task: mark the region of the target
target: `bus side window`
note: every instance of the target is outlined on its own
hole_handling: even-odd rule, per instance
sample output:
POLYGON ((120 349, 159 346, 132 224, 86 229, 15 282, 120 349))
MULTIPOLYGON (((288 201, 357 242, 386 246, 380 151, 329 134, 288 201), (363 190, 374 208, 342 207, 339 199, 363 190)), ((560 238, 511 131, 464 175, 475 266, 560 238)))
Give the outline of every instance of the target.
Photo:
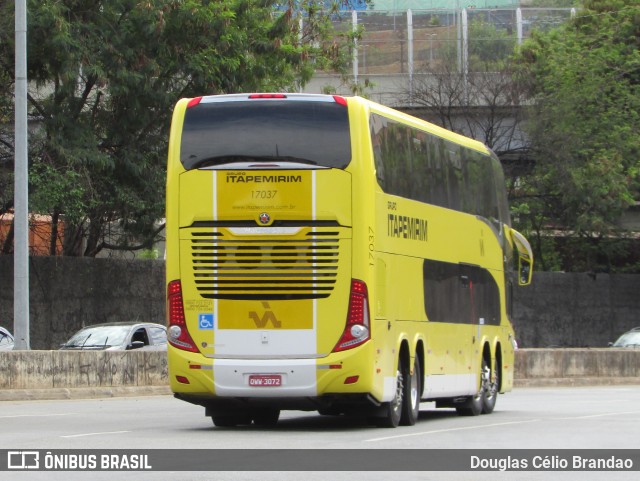
POLYGON ((385 133, 385 124, 384 119, 380 116, 372 115, 370 119, 370 132, 371 136, 374 161, 376 172, 376 179, 383 190, 386 190, 384 161, 384 157, 382 149, 382 145, 384 141, 383 137, 385 133))

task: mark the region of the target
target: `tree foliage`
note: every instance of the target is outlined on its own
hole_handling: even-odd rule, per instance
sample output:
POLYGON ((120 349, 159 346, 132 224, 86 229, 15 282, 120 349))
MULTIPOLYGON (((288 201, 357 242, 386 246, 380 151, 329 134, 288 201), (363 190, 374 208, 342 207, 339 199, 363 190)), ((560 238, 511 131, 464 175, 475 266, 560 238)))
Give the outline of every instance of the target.
POLYGON ((426 108, 431 121, 448 129, 475 138, 495 150, 501 159, 511 159, 522 154, 525 141, 520 134, 518 127, 522 119, 520 104, 524 101, 524 92, 512 76, 511 54, 515 45, 515 38, 509 35, 507 31, 489 23, 484 16, 475 16, 469 25, 469 60, 466 69, 461 64, 461 57, 458 53, 458 46, 449 44, 442 46, 440 58, 419 65, 411 88, 404 91, 405 100, 408 104, 426 108))
POLYGON ((520 79, 526 83, 533 106, 527 126, 536 166, 533 174, 521 180, 518 210, 534 236, 542 266, 547 268, 560 267, 576 270, 610 270, 612 257, 620 244, 607 239, 613 237, 622 240, 626 233, 620 229, 620 219, 624 211, 640 198, 640 145, 638 141, 640 134, 640 3, 636 0, 587 0, 576 17, 559 28, 547 33, 535 33, 519 52, 520 79), (571 253, 568 264, 554 266, 549 257, 545 256, 545 236, 554 231, 571 253))
MULTIPOLYGON (((30 81, 29 112, 31 125, 38 125, 30 131, 30 210, 65 220, 64 254, 94 256, 103 248, 150 248, 159 231, 157 223, 164 213, 164 178, 168 127, 172 108, 178 98, 206 94, 294 89, 308 81, 316 67, 342 70, 348 57, 348 45, 331 37, 330 8, 315 0, 277 2, 269 0, 28 0, 28 77, 30 81), (109 235, 116 224, 120 235, 109 235)), ((3 131, 0 135, 0 183, 3 209, 11 206, 10 171, 13 157, 11 109, 14 71, 13 2, 4 2, 0 7, 0 60, 1 64, 0 119, 3 131)))

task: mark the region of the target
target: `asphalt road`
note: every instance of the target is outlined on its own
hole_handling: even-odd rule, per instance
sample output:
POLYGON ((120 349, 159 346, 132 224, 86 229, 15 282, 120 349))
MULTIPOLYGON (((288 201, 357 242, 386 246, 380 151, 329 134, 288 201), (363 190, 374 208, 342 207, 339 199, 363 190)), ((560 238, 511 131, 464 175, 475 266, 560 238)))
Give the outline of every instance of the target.
MULTIPOLYGON (((485 454, 497 450, 525 449, 546 456, 549 450, 581 449, 640 450, 640 386, 519 389, 501 396, 493 415, 460 418, 453 410, 436 410, 432 403, 423 403, 418 423, 414 426, 389 429, 372 427, 362 420, 288 411, 282 413, 279 423, 273 427, 244 426, 233 428, 216 428, 204 414, 204 409, 164 396, 84 400, 7 402, 0 403, 0 450, 71 450, 90 449, 99 452, 116 449, 180 449, 175 456, 197 449, 215 450, 232 449, 250 456, 257 449, 309 449, 321 456, 321 450, 337 450, 363 457, 365 463, 372 450, 379 450, 379 458, 410 449, 431 450, 437 449, 472 450, 485 454)), ((467 472, 462 467, 460 472, 368 472, 365 479, 581 479, 638 479, 638 472, 543 472, 539 470, 512 472, 467 472)), ((260 473, 243 471, 241 455, 237 471, 214 472, 92 473, 90 479, 111 479, 115 476, 133 479, 164 479, 261 480, 300 479, 299 473, 289 471, 260 473)), ((86 479, 87 473, 0 472, 1 479, 86 479)), ((305 474, 304 481, 354 479, 354 473, 335 471, 328 473, 315 471, 305 474)), ((335 469, 330 456, 325 456, 328 469, 335 469)))

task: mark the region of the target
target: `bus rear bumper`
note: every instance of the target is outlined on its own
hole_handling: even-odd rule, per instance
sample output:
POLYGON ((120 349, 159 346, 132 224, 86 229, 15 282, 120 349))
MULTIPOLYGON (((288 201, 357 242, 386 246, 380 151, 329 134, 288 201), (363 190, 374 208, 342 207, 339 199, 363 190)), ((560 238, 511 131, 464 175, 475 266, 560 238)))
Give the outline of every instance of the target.
POLYGON ((341 413, 366 416, 375 415, 381 404, 369 395, 364 393, 352 394, 333 394, 314 397, 245 398, 239 397, 228 397, 224 398, 206 395, 178 393, 174 393, 174 398, 193 404, 205 407, 205 416, 213 416, 220 414, 227 414, 235 412, 242 413, 259 408, 273 408, 281 410, 312 411, 317 411, 336 414, 341 413))
POLYGON ((258 361, 229 359, 216 359, 214 363, 214 388, 217 395, 223 397, 308 397, 317 396, 316 359, 278 360, 262 360, 258 361))
POLYGON ((186 400, 195 399, 197 404, 206 404, 212 399, 253 399, 257 403, 273 400, 272 404, 286 404, 284 400, 314 400, 310 402, 302 401, 302 405, 311 404, 310 409, 317 409, 317 399, 325 400, 332 397, 345 395, 364 396, 368 393, 374 403, 383 399, 382 393, 384 385, 382 375, 375 375, 372 366, 372 347, 368 344, 359 348, 344 352, 332 354, 324 358, 268 359, 206 358, 199 354, 182 352, 170 347, 169 358, 169 375, 171 387, 177 398, 186 400))

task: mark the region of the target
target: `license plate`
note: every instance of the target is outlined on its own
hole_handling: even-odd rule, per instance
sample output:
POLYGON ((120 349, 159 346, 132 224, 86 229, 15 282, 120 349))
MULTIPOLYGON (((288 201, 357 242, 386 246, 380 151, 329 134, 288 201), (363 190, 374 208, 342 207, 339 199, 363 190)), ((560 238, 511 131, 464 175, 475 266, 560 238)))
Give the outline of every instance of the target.
POLYGON ((249 376, 249 386, 254 387, 277 387, 282 385, 282 376, 279 374, 255 374, 249 376))

